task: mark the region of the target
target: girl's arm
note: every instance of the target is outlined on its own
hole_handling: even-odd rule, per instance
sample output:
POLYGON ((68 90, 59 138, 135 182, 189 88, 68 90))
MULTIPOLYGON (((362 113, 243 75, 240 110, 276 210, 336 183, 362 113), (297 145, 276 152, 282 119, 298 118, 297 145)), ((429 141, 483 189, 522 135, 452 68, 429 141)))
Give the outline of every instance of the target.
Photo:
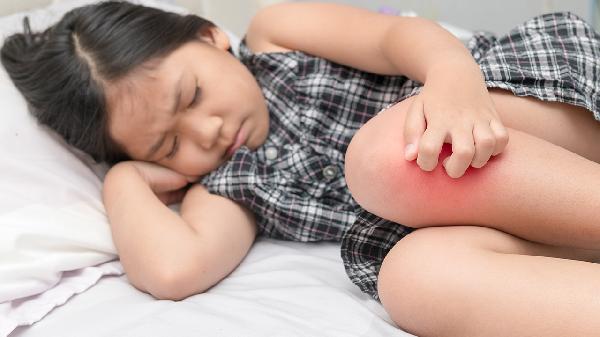
POLYGON ((230 273, 244 257, 252 244, 255 236, 254 220, 249 212, 230 200, 210 194, 199 184, 194 185, 185 195, 181 208, 181 216, 171 210, 158 198, 157 194, 181 189, 188 183, 186 178, 172 171, 154 164, 138 162, 122 162, 111 168, 104 181, 103 199, 111 227, 114 242, 129 280, 136 287, 160 299, 178 300, 206 290, 230 273))
POLYGON ((446 65, 453 64, 463 67, 477 67, 469 52, 460 41, 436 23, 419 17, 404 17, 381 14, 358 8, 330 3, 304 3, 286 3, 265 8, 254 17, 247 32, 246 40, 250 48, 261 50, 268 48, 282 48, 290 50, 299 50, 366 71, 386 75, 405 75, 423 83, 436 67, 442 68, 446 65))
POLYGON ((287 3, 268 7, 258 13, 251 23, 246 36, 247 45, 255 51, 298 50, 366 71, 388 75, 403 75, 426 84, 423 91, 414 102, 406 119, 404 134, 406 142, 414 146, 406 148, 406 160, 415 160, 423 170, 432 171, 436 166, 443 142, 453 143, 453 154, 445 166, 451 177, 460 177, 471 163, 474 167, 483 167, 491 155, 501 153, 508 141, 508 135, 499 118, 485 86, 480 69, 461 42, 437 24, 426 19, 385 15, 347 6, 323 3, 287 3))

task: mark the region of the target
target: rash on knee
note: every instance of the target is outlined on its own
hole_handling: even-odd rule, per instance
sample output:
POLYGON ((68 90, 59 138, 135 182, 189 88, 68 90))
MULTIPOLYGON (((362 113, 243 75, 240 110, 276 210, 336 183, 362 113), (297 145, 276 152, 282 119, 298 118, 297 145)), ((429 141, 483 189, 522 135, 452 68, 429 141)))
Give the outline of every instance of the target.
POLYGON ((473 213, 473 206, 479 204, 486 193, 481 187, 486 185, 481 183, 494 163, 494 158, 482 169, 469 168, 463 177, 455 179, 449 177, 441 164, 445 158, 451 154, 451 144, 445 144, 440 155, 438 166, 431 172, 424 171, 413 161, 409 162, 404 159, 403 118, 385 111, 362 127, 353 138, 346 154, 346 180, 353 197, 362 207, 379 216, 412 227, 421 227, 430 225, 459 223, 464 220, 464 213, 473 213))

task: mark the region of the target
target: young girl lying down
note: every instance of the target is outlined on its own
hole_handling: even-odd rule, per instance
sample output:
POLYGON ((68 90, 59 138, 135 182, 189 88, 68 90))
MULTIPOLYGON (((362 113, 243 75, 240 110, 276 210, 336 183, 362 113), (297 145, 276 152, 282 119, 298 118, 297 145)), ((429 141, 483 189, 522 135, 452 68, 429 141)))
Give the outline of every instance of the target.
POLYGON ((296 241, 340 240, 347 274, 362 290, 380 301, 398 327, 420 336, 591 336, 600 331, 600 267, 594 263, 600 258, 600 153, 594 145, 600 143, 599 104, 600 54, 599 35, 580 19, 569 13, 547 14, 528 21, 500 39, 478 33, 466 48, 441 27, 424 19, 387 16, 340 5, 317 3, 292 3, 273 6, 260 11, 252 21, 235 57, 229 39, 221 29, 195 15, 183 16, 121 2, 106 2, 75 9, 46 31, 33 33, 25 22, 25 33, 11 36, 2 48, 2 62, 39 121, 62 135, 67 142, 99 160, 114 164, 105 178, 103 196, 116 247, 132 285, 159 298, 178 300, 207 290, 232 271, 245 256, 257 235, 296 241), (182 201, 179 215, 166 205, 182 201))

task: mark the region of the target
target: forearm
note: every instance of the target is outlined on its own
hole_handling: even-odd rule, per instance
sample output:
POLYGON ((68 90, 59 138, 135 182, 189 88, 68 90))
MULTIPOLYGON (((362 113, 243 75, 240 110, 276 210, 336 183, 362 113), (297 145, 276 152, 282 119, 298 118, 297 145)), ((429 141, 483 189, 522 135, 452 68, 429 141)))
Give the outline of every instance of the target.
POLYGON ((482 78, 478 66, 465 46, 449 32, 436 23, 419 17, 404 17, 398 19, 386 32, 380 42, 380 49, 383 56, 393 68, 393 73, 405 75, 420 82, 425 83, 428 78, 442 72, 453 72, 461 76, 461 81, 468 73, 482 78))
POLYGON ((268 7, 260 11, 252 21, 246 36, 248 44, 259 49, 266 44, 280 46, 286 49, 301 51, 369 72, 387 75, 406 75, 413 79, 424 82, 428 73, 437 73, 436 69, 452 69, 464 76, 463 68, 475 72, 479 69, 468 51, 459 40, 436 23, 423 18, 386 15, 355 7, 329 3, 290 2, 268 7))
POLYGON ((154 293, 159 283, 169 278, 169 274, 178 273, 173 269, 181 266, 183 257, 188 258, 199 250, 192 245, 198 245, 196 232, 179 216, 162 203, 156 196, 142 177, 133 166, 119 164, 111 169, 104 180, 103 199, 111 227, 112 235, 122 263, 132 284, 144 291, 154 293))
POLYGON ((256 228, 254 218, 251 212, 235 202, 224 197, 209 193, 207 189, 200 184, 195 184, 188 191, 181 205, 181 215, 184 220, 193 227, 202 242, 202 249, 203 269, 196 275, 203 275, 204 282, 214 284, 222 279, 236 268, 248 252, 254 241, 256 234, 256 228))

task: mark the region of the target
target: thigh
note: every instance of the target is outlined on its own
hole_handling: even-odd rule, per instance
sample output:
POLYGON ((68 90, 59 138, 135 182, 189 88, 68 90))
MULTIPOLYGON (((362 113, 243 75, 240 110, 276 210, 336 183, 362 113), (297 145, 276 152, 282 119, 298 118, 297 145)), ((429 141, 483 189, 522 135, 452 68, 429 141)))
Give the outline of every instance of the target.
MULTIPOLYGON (((405 146, 402 135, 405 114, 412 99, 408 99, 371 118, 354 136, 347 150, 345 160, 345 179, 353 197, 364 209, 383 218, 414 228, 441 225, 472 224, 490 226, 533 241, 565 239, 562 244, 573 244, 582 240, 588 245, 598 245, 600 241, 600 231, 597 226, 599 194, 600 166, 596 163, 543 139, 509 127, 510 142, 502 154, 493 158, 481 169, 469 168, 463 177, 456 179, 449 178, 440 164, 431 172, 422 171, 414 162, 406 161, 402 155, 405 146), (563 235, 555 235, 558 230, 563 231, 563 235), (515 226, 515 222, 529 226, 515 226), (573 222, 578 226, 564 226, 573 222)), ((446 146, 441 156, 447 156, 450 148, 446 146)), ((555 241, 546 243, 560 244, 555 241)))
POLYGON ((600 162, 600 152, 595 145, 600 143, 600 123, 595 120, 591 112, 581 107, 559 102, 545 102, 533 97, 519 97, 506 90, 498 89, 490 89, 490 93, 499 114, 505 126, 522 131, 543 139, 596 162, 600 162))
MULTIPOLYGON (((522 282, 521 290, 525 291, 533 279, 524 274, 519 279, 519 271, 553 267, 546 264, 538 265, 539 259, 523 259, 515 264, 509 263, 509 259, 525 256, 549 257, 573 260, 594 261, 598 259, 599 252, 540 244, 528 241, 491 228, 471 226, 453 226, 451 227, 431 227, 416 230, 397 243, 384 259, 378 278, 378 292, 382 303, 393 320, 403 329, 419 335, 462 335, 453 329, 464 330, 465 318, 473 317, 492 301, 502 302, 510 296, 511 283, 515 280, 516 288, 522 282), (531 267, 527 267, 526 263, 531 263, 531 267)), ((512 300, 518 303, 518 297, 512 300)), ((546 260, 551 263, 557 260, 546 260)))

